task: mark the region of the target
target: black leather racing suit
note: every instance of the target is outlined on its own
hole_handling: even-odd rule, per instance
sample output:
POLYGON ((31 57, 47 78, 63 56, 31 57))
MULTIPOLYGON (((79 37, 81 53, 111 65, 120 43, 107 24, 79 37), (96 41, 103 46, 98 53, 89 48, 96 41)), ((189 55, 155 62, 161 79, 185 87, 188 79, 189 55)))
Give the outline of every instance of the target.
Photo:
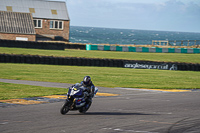
POLYGON ((93 83, 92 84, 92 80, 89 85, 85 85, 83 82, 83 80, 80 84, 87 88, 87 91, 90 96, 90 97, 94 97, 94 93, 95 87, 93 83))
POLYGON ((95 87, 93 83, 92 82, 91 80, 90 84, 86 85, 83 83, 83 80, 80 84, 87 88, 87 90, 85 91, 87 91, 89 95, 87 96, 86 101, 87 103, 92 102, 92 98, 94 97, 94 93, 95 87))

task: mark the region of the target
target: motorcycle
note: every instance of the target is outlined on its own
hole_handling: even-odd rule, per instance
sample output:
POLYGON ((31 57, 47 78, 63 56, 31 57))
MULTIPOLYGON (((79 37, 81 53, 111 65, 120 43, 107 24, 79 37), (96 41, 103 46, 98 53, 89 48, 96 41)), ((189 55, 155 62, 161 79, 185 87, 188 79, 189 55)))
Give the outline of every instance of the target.
MULTIPOLYGON (((68 113, 69 110, 73 111, 75 110, 79 110, 80 113, 86 113, 86 112, 90 107, 92 103, 92 101, 88 102, 87 103, 84 95, 84 90, 86 90, 86 88, 78 83, 73 86, 69 88, 69 90, 67 94, 67 98, 61 108, 60 111, 61 114, 64 115, 67 113, 68 113)), ((94 95, 98 92, 98 88, 96 87, 95 86, 94 95)))

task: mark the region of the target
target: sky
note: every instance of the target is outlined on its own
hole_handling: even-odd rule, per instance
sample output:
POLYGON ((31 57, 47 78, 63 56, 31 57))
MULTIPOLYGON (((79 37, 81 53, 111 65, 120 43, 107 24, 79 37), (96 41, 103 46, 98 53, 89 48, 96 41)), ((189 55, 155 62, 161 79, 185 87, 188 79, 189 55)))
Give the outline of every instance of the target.
POLYGON ((66 2, 70 19, 70 25, 73 26, 101 27, 108 28, 134 29, 148 30, 169 31, 195 32, 200 32, 200 0, 57 0, 60 1, 64 1, 66 2))

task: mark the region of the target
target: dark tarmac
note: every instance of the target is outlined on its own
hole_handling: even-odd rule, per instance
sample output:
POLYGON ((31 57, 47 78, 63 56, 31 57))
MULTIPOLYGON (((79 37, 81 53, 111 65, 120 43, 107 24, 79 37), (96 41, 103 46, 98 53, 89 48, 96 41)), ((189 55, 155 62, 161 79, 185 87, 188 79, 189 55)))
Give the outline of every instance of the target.
MULTIPOLYGON (((47 103, 31 105, 18 105, 12 104, 0 103, 5 105, 0 107, 0 133, 200 133, 200 91, 198 90, 183 92, 171 92, 125 88, 112 88, 98 87, 100 93, 106 93, 121 94, 118 96, 113 96, 109 97, 103 96, 97 96, 93 98, 93 102, 91 107, 86 114, 81 114, 77 111, 71 111, 65 115, 60 115, 60 109, 64 101, 56 101, 51 103, 47 103)), ((48 86, 46 87, 56 86, 60 88, 71 84, 65 84, 42 82, 37 82, 37 87, 38 86, 48 86)), ((8 80, 12 83, 20 83, 24 84, 35 85, 36 82, 27 81, 8 80)), ((1 80, 0 82, 7 82, 1 80)))

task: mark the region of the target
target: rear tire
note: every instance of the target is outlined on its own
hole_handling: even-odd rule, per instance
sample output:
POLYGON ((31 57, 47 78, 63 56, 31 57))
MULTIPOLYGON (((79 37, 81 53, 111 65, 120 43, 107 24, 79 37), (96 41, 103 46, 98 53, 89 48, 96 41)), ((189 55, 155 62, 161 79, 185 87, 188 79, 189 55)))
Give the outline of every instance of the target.
POLYGON ((92 103, 92 102, 89 103, 85 105, 85 106, 80 109, 79 110, 80 113, 86 113, 86 112, 90 107, 92 103))
POLYGON ((60 108, 60 112, 63 116, 64 115, 67 113, 68 113, 69 109, 70 111, 69 106, 69 101, 66 100, 61 109, 60 108))

